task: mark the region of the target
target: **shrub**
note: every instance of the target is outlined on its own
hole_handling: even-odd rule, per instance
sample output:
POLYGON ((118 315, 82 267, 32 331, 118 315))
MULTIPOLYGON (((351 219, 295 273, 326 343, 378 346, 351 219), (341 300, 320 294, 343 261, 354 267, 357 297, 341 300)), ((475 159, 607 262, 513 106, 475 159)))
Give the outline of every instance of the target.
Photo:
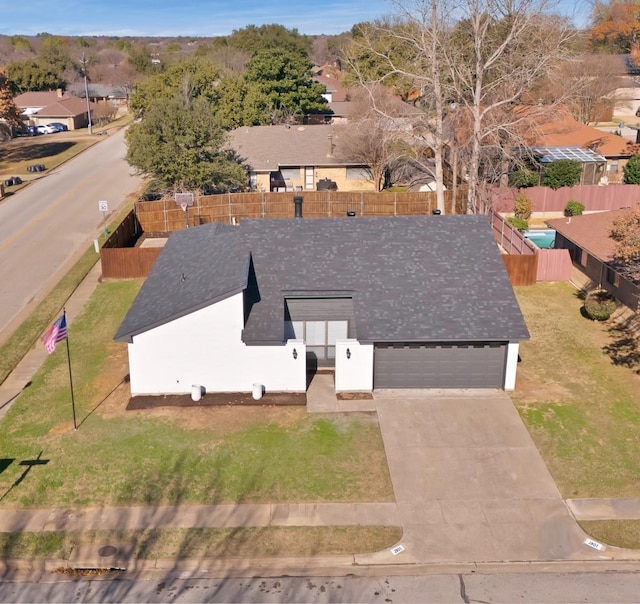
POLYGON ((546 166, 542 184, 555 190, 564 187, 569 187, 574 186, 580 183, 582 172, 582 164, 576 160, 564 159, 552 162, 546 166))
POLYGON ((514 216, 507 218, 507 221, 516 229, 521 232, 525 232, 529 229, 529 225, 527 220, 523 218, 514 216))
POLYGON ((584 204, 576 200, 571 200, 567 202, 565 207, 564 212, 566 216, 578 216, 583 214, 585 208, 584 204))
POLYGON ((610 293, 604 290, 595 290, 588 293, 585 299, 584 306, 584 310, 586 315, 593 320, 601 321, 605 321, 609 319, 616 308, 617 304, 615 300, 610 293))
POLYGON ((538 175, 535 171, 527 169, 521 169, 515 171, 510 174, 509 178, 510 186, 518 188, 524 188, 536 186, 538 183, 538 175))
POLYGON ((640 184, 640 154, 636 154, 631 157, 623 167, 623 171, 624 175, 623 180, 625 184, 640 184))
POLYGON ((514 214, 516 218, 521 218, 527 220, 529 219, 532 213, 533 209, 533 203, 531 199, 524 195, 525 194, 520 193, 516 198, 514 202, 514 214))

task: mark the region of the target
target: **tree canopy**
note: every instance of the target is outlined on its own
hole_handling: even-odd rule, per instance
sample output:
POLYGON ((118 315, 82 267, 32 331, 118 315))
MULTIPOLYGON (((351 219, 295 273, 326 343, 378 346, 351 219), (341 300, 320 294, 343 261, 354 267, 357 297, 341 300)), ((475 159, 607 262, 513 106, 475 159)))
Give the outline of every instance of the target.
POLYGON ((312 80, 312 64, 308 59, 297 54, 276 49, 257 52, 247 65, 244 77, 249 89, 253 89, 257 95, 264 95, 264 101, 270 113, 269 120, 262 123, 281 123, 291 116, 301 116, 317 113, 331 113, 327 102, 321 95, 325 90, 324 86, 312 80))
POLYGON ((593 24, 590 33, 590 43, 595 50, 612 53, 629 53, 640 34, 640 12, 637 2, 622 2, 615 0, 608 2, 597 0, 594 4, 592 11, 593 24))
POLYGON ((199 189, 205 192, 227 191, 245 186, 247 177, 234 152, 225 148, 226 141, 225 134, 212 111, 209 101, 205 97, 191 98, 177 95, 169 99, 156 99, 147 106, 143 120, 131 125, 126 134, 128 146, 127 161, 142 173, 157 179, 169 190, 177 191, 199 189))
MULTIPOLYGON (((639 263, 640 259, 640 208, 634 208, 624 211, 619 217, 614 220, 609 234, 616 242, 614 253, 614 259, 625 264, 639 263)), ((631 271, 637 276, 639 271, 637 269, 631 271)))
POLYGON ((260 26, 250 25, 238 30, 234 30, 230 36, 216 40, 215 45, 228 45, 244 52, 252 56, 264 50, 275 49, 296 54, 302 56, 308 57, 312 47, 312 38, 299 34, 298 30, 294 28, 290 30, 280 24, 266 24, 260 26))
POLYGON ((569 187, 574 186, 580 183, 582 172, 582 167, 581 163, 575 160, 567 159, 562 159, 550 163, 546 166, 542 184, 553 189, 558 189, 562 187, 569 187))
POLYGON ((623 179, 625 184, 640 184, 640 155, 636 154, 629 159, 623 168, 623 179))

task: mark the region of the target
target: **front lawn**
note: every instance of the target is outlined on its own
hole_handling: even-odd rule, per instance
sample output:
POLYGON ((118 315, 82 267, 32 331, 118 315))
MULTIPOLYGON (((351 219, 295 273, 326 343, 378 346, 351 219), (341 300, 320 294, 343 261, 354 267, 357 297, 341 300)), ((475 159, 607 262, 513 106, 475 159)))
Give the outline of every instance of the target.
MULTIPOLYGON (((516 293, 532 337, 521 345, 517 384, 512 397, 519 411, 559 488, 564 498, 613 497, 640 497, 640 368, 637 344, 633 333, 616 329, 612 323, 598 323, 585 318, 580 311, 582 304, 574 287, 564 283, 540 283, 535 286, 516 288, 516 293)), ((620 543, 621 523, 598 523, 597 532, 602 540, 620 543)), ((634 539, 635 547, 640 546, 640 540, 634 539)))
POLYGON ((60 344, 3 420, 0 447, 4 459, 0 469, 0 506, 16 508, 106 506, 114 505, 291 501, 392 501, 394 497, 379 429, 374 414, 356 414, 345 416, 309 416, 304 408, 251 407, 167 408, 126 412, 128 398, 126 345, 112 342, 111 338, 141 284, 137 281, 101 284, 80 317, 70 326, 70 346, 79 430, 73 432, 65 343, 60 344))

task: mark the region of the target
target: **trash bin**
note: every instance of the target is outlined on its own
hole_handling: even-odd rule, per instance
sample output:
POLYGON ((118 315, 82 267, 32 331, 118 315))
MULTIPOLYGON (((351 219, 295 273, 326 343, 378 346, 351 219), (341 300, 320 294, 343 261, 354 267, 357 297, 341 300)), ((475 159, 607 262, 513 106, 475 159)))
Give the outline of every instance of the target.
POLYGON ((192 401, 197 402, 201 400, 202 396, 202 386, 198 384, 194 384, 191 388, 192 388, 191 395, 192 401))
POLYGON ((260 400, 262 397, 264 388, 262 384, 258 383, 254 383, 253 385, 252 396, 254 400, 260 400))

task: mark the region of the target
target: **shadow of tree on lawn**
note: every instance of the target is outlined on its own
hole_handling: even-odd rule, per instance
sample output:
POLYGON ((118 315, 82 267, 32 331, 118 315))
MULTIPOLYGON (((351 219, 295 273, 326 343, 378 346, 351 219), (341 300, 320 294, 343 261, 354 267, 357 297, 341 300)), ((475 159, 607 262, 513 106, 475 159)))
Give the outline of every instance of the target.
POLYGON ((612 341, 603 347, 603 351, 608 355, 614 365, 626 367, 633 370, 636 374, 640 374, 640 319, 635 314, 609 328, 609 335, 612 341))

